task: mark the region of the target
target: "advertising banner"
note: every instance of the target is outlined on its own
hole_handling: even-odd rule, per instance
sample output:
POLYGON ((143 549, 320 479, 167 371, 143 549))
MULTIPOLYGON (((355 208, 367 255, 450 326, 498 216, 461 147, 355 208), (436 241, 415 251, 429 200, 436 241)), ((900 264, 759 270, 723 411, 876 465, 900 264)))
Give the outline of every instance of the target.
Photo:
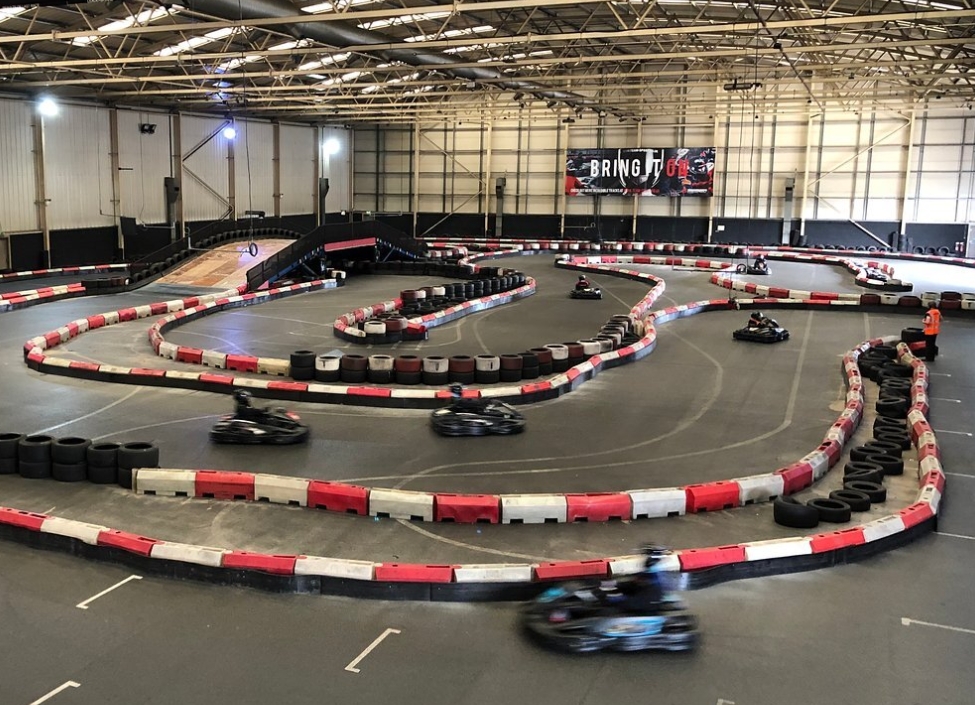
POLYGON ((665 196, 676 197, 713 195, 713 175, 715 156, 715 147, 672 148, 573 149, 567 150, 566 165, 565 193, 571 196, 602 195, 665 196))

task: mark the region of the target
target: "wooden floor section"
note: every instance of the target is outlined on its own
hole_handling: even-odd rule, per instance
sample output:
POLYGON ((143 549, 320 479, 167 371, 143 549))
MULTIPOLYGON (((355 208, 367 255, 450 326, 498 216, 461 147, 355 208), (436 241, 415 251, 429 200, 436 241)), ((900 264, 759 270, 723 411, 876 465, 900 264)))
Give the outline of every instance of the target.
POLYGON ((294 242, 290 239, 264 239, 254 241, 258 247, 258 254, 252 257, 247 250, 250 243, 245 241, 230 243, 200 253, 157 281, 162 284, 174 284, 223 289, 236 287, 246 282, 246 273, 249 268, 270 257, 294 242))

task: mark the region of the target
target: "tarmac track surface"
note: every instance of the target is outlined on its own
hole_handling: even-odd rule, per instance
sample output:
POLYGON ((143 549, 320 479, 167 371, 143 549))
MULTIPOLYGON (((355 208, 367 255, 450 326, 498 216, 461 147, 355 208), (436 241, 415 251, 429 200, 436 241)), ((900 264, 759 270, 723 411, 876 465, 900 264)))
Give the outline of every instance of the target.
MULTIPOLYGON (((52 695, 51 703, 248 702, 319 702, 324 693, 353 702, 605 702, 617 699, 666 703, 968 703, 975 680, 965 658, 975 634, 943 628, 975 629, 975 611, 969 603, 975 521, 967 510, 975 487, 972 470, 972 365, 961 352, 975 340, 971 323, 950 320, 932 381, 932 420, 939 433, 950 484, 938 534, 866 563, 797 576, 750 580, 689 595, 706 635, 700 651, 690 656, 607 655, 575 660, 540 651, 517 635, 515 608, 503 605, 420 605, 274 595, 146 578, 126 584, 80 610, 74 606, 128 576, 120 569, 0 543, 0 622, 11 637, 0 646, 0 703, 29 704, 70 680, 81 684, 52 695), (362 660, 358 674, 343 669, 386 628, 399 628, 362 660), (941 626, 902 624, 902 617, 941 626)), ((527 408, 529 430, 512 439, 441 439, 428 432, 425 412, 297 407, 313 425, 314 443, 285 458, 275 449, 210 448, 204 437, 213 417, 227 409, 227 399, 199 393, 92 384, 32 373, 19 362, 22 340, 79 316, 160 298, 144 291, 119 297, 74 300, 3 315, 0 411, 31 432, 157 439, 167 465, 281 472, 332 479, 369 478, 365 484, 451 491, 565 491, 654 486, 733 476, 749 461, 758 472, 792 460, 814 447, 837 412, 828 407, 840 395, 839 355, 865 338, 916 324, 902 316, 774 312, 794 335, 788 343, 771 347, 732 344, 729 333, 743 314, 705 314, 662 326, 659 348, 645 361, 608 372, 563 399, 527 408), (799 390, 790 424, 767 440, 724 448, 781 427, 797 368, 799 390), (702 450, 701 456, 642 462, 702 450), (57 405, 30 403, 56 393, 57 405), (644 447, 649 432, 668 437, 644 447), (582 455, 596 452, 603 468, 582 455)), ((481 527, 419 527, 436 536, 493 550, 571 558, 574 551, 624 553, 651 537, 678 546, 712 544, 743 527, 758 539, 769 518, 740 509, 679 522, 526 527, 484 538, 481 527)), ((604 302, 568 302, 564 297, 573 277, 536 257, 508 261, 539 279, 539 295, 479 317, 477 333, 493 353, 579 337, 632 304, 646 289, 635 283, 596 277, 608 295, 604 302)), ((250 339, 250 334, 283 322, 265 305, 194 323, 169 334, 174 342, 200 324, 206 335, 243 340, 251 353, 285 356, 317 329, 323 349, 342 348, 327 326, 342 311, 396 295, 403 277, 384 277, 313 297, 320 302, 284 324, 304 333, 282 344, 278 330, 250 339), (219 331, 232 317, 248 334, 219 331)), ((504 560, 417 533, 398 523, 311 514, 327 523, 328 545, 465 560, 504 560)), ((136 506, 100 508, 97 496, 0 477, 4 505, 22 506, 30 500, 83 511, 140 512, 136 506)), ((145 354, 144 320, 137 330, 99 331, 76 342, 117 334, 109 343, 69 352, 112 361, 145 354)), ((723 296, 702 274, 647 267, 667 279, 667 296, 678 302, 723 296)), ((474 318, 432 331, 438 354, 475 353, 474 318)), ((203 533, 240 521, 237 506, 188 501, 203 533)), ((303 532, 302 511, 260 507, 262 526, 303 532)), ((827 266, 787 265, 801 268, 791 286, 811 289, 827 266)), ((119 490, 108 504, 124 503, 119 490)))

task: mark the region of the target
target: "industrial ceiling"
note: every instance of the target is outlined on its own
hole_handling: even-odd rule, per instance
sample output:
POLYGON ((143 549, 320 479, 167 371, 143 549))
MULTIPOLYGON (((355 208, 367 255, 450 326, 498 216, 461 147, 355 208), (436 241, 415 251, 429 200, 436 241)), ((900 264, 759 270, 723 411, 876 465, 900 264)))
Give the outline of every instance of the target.
POLYGON ((181 5, 136 1, 0 8, 0 92, 94 99, 107 103, 323 123, 403 123, 519 116, 528 119, 597 114, 623 122, 665 116, 711 115, 747 107, 759 111, 902 109, 931 103, 965 109, 974 102, 975 12, 970 1, 787 0, 782 2, 701 0, 494 0, 433 4, 418 1, 348 0, 293 2, 286 0, 185 0, 181 5))

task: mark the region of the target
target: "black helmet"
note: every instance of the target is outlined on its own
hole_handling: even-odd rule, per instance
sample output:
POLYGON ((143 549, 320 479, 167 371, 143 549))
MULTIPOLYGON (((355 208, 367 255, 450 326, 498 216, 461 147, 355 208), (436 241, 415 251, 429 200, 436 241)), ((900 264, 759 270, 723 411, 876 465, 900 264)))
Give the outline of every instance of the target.
POLYGON ((449 385, 449 389, 452 395, 456 397, 461 397, 463 392, 463 385, 460 383, 453 383, 449 385))
POLYGON ((750 316, 751 318, 760 319, 764 318, 763 312, 759 311, 753 311, 750 316))
POLYGON ((233 397, 236 402, 244 404, 249 404, 252 397, 252 394, 248 391, 239 389, 233 391, 233 397))
POLYGON ((651 544, 648 544, 641 547, 641 553, 646 556, 646 560, 645 564, 648 569, 657 563, 664 557, 669 554, 669 549, 663 546, 651 544))
POLYGON ((586 278, 585 274, 579 274, 578 279, 581 280, 585 280, 586 278))

